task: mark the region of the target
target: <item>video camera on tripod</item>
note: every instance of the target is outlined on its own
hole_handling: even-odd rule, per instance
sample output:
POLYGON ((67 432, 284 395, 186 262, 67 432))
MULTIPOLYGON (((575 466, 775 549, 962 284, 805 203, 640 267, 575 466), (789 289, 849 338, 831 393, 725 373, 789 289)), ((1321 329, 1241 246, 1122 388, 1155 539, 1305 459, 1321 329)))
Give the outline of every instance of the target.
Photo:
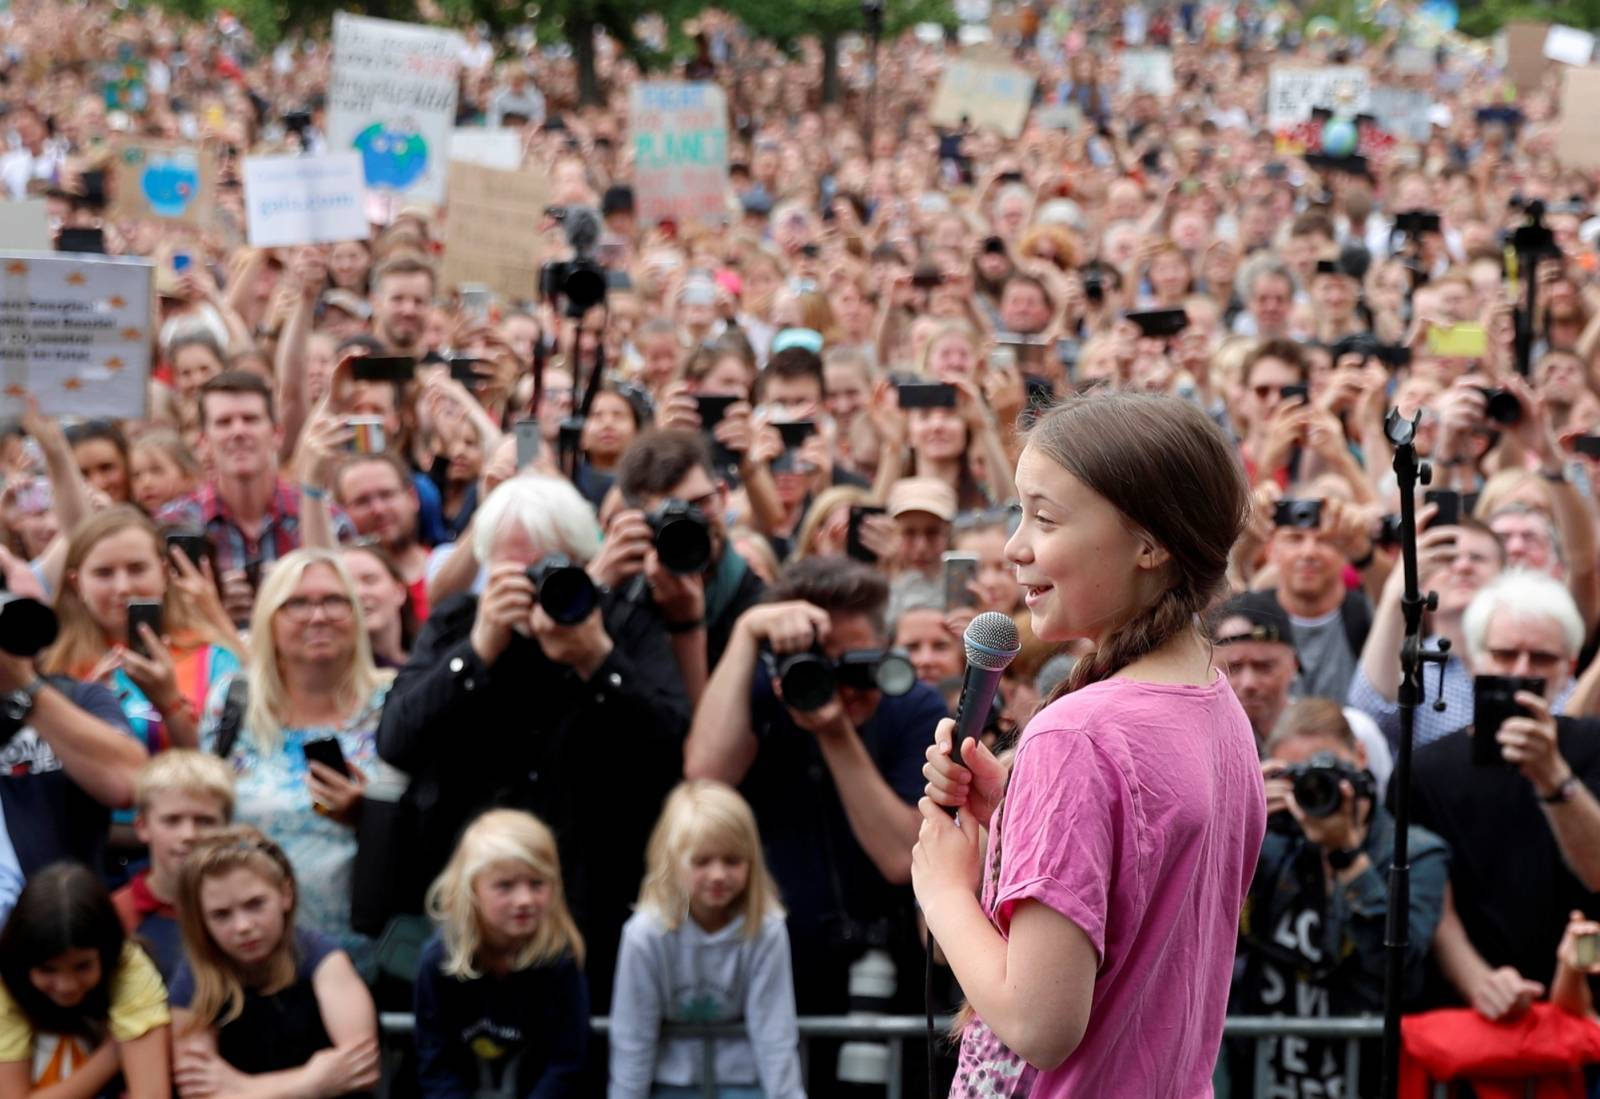
POLYGON ((606 301, 608 285, 607 272, 595 257, 601 234, 602 222, 598 211, 586 206, 551 206, 544 212, 560 223, 575 256, 570 260, 548 262, 540 268, 539 297, 552 304, 564 301, 566 316, 575 319, 581 318, 592 308, 606 301))

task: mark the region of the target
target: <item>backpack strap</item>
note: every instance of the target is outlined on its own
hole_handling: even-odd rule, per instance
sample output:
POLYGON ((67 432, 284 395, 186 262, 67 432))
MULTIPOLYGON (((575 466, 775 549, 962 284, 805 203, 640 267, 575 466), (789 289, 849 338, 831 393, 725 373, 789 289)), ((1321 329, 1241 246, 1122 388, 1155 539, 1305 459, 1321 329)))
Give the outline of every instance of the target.
POLYGON ((1364 593, 1359 588, 1348 592, 1340 608, 1340 616, 1346 639, 1352 653, 1359 660, 1372 624, 1372 612, 1364 593))
POLYGON ((224 704, 217 728, 213 748, 214 754, 223 759, 228 758, 237 742, 249 704, 249 690, 248 679, 241 669, 229 682, 224 704))

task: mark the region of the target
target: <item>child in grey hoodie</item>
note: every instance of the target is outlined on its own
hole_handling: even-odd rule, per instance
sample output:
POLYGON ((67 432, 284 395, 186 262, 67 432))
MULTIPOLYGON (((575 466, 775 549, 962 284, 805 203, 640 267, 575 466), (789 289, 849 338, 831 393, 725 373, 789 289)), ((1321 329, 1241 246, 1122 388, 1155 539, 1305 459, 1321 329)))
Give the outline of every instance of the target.
POLYGON ((609 1099, 661 1099, 701 1095, 702 1040, 663 1038, 662 1023, 744 1023, 745 1036, 716 1040, 715 1069, 719 1099, 803 1099, 789 944, 783 911, 764 861, 754 814, 736 791, 721 783, 699 780, 682 783, 669 797, 649 843, 647 872, 635 911, 624 927, 617 964, 611 1018, 609 1099))

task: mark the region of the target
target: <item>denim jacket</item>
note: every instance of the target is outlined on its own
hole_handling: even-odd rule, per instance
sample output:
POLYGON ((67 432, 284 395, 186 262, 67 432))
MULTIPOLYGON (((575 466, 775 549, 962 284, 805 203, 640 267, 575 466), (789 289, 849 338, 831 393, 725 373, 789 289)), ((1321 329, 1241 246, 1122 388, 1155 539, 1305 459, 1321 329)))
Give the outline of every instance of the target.
MULTIPOLYGON (((1384 938, 1388 907, 1388 874, 1393 861, 1394 820, 1381 805, 1376 805, 1363 849, 1371 865, 1347 885, 1325 882, 1320 848, 1300 834, 1267 833, 1252 886, 1241 919, 1240 945, 1236 961, 1231 1011, 1259 1015, 1268 1011, 1261 1001, 1263 963, 1295 972, 1327 991, 1333 1016, 1382 1010, 1386 966, 1384 938), (1285 916, 1318 904, 1322 917, 1316 945, 1320 962, 1306 957, 1293 947, 1274 941, 1274 931, 1285 916)), ((1449 850, 1442 838, 1414 825, 1409 829, 1410 893, 1409 937, 1405 961, 1405 1000, 1411 1000, 1421 992, 1425 961, 1441 914, 1448 875, 1449 850)))

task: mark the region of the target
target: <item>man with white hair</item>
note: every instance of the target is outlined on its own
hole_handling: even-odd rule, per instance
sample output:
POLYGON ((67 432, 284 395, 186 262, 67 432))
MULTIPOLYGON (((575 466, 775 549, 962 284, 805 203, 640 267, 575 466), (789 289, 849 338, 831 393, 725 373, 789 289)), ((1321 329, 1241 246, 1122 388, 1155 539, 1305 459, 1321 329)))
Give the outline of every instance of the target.
POLYGON ((567 480, 530 472, 496 487, 474 517, 475 554, 488 573, 483 593, 452 595, 436 605, 389 694, 376 736, 380 757, 413 778, 407 797, 417 816, 409 887, 413 902, 446 862, 464 824, 492 806, 525 809, 547 822, 560 838, 564 890, 590 950, 585 969, 596 1011, 609 1003, 616 946, 636 892, 636 880, 613 869, 642 865, 646 841, 663 798, 679 777, 690 711, 667 636, 655 617, 630 614, 624 598, 593 588, 582 568, 600 549, 600 526, 586 502, 567 480), (572 614, 564 613, 555 596, 574 587, 591 601, 568 599, 572 614), (563 575, 538 577, 539 568, 575 565, 563 575))
POLYGON ((1449 985, 1433 987, 1434 999, 1451 1002, 1450 988, 1490 1020, 1515 1016, 1544 994, 1553 972, 1556 948, 1571 910, 1594 911, 1600 867, 1600 722, 1553 716, 1552 701, 1567 692, 1585 631, 1576 605, 1562 582, 1528 570, 1511 570, 1484 586, 1467 608, 1462 620, 1468 660, 1475 676, 1524 676, 1544 680, 1542 692, 1519 692, 1515 697, 1522 711, 1495 730, 1470 726, 1442 737, 1415 756, 1413 823, 1441 835, 1451 847, 1451 892, 1433 944, 1439 972, 1449 985), (1503 766, 1474 764, 1473 737, 1494 737, 1503 766))

